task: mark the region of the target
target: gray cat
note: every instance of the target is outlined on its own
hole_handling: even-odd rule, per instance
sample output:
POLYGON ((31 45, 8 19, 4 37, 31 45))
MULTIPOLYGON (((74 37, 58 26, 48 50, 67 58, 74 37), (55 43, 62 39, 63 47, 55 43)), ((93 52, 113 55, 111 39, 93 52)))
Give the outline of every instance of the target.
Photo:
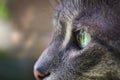
POLYGON ((55 30, 53 39, 49 46, 47 47, 40 57, 36 63, 34 67, 34 73, 37 80, 120 80, 120 0, 61 0, 56 10, 54 21, 55 30))

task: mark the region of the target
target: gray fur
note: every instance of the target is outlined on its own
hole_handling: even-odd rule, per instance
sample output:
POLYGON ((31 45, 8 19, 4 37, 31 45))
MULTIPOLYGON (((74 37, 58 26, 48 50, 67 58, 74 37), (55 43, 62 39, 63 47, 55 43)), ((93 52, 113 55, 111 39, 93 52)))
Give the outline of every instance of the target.
POLYGON ((49 73, 49 76, 46 77, 42 80, 120 80, 120 29, 120 0, 62 0, 59 6, 57 7, 54 21, 55 30, 56 28, 55 33, 53 39, 51 43, 48 47, 42 54, 38 60, 35 65, 35 69, 46 75, 47 74, 49 73), (77 45, 75 33, 76 30, 80 30, 82 28, 87 28, 89 32, 92 36, 92 40, 88 46, 83 49, 80 49, 78 45, 77 45), (66 32, 67 23, 71 23, 72 25, 72 35, 70 40, 66 47, 63 49, 61 46, 64 40, 66 32))

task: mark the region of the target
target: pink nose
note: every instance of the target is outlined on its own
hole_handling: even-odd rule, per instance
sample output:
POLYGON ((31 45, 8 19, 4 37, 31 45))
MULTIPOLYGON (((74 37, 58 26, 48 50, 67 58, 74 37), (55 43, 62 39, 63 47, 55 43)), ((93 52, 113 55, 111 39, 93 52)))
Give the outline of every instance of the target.
POLYGON ((34 71, 34 75, 37 80, 43 80, 43 78, 46 77, 39 72, 40 71, 35 70, 34 71))

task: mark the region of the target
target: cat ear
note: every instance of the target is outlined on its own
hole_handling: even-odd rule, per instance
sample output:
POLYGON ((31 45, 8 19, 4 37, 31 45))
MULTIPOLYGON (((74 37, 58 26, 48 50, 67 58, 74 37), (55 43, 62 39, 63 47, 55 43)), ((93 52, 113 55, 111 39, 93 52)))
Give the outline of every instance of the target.
POLYGON ((49 0, 50 3, 53 8, 56 8, 57 4, 58 6, 62 0, 49 0))

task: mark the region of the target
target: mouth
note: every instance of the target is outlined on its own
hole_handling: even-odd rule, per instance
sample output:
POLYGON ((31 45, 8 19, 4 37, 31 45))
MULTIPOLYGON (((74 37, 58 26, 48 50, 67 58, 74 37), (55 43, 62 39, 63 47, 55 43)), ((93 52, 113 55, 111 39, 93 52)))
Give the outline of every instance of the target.
POLYGON ((35 80, 44 80, 44 77, 39 76, 35 78, 37 79, 35 80))

